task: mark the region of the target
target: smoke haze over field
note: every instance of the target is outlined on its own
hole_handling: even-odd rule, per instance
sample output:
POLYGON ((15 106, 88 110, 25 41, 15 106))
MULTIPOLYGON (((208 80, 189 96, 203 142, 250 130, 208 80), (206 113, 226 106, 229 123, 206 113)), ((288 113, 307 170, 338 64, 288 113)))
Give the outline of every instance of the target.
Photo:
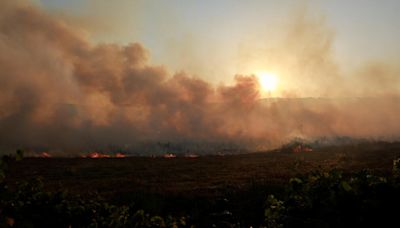
POLYGON ((184 72, 170 73, 167 66, 152 65, 149 60, 150 52, 138 42, 125 45, 114 43, 92 43, 84 30, 68 24, 33 5, 25 2, 0 0, 0 148, 28 148, 41 147, 66 151, 89 149, 110 145, 124 145, 142 142, 232 142, 264 148, 272 147, 295 137, 311 138, 340 136, 395 139, 399 137, 400 129, 400 87, 399 66, 382 62, 369 63, 350 75, 342 73, 332 54, 334 33, 321 19, 308 16, 307 10, 299 10, 293 17, 293 22, 285 27, 285 33, 275 46, 268 48, 263 55, 269 68, 279 73, 281 79, 279 98, 264 99, 257 77, 251 74, 234 76, 234 83, 216 85, 196 76, 184 72))

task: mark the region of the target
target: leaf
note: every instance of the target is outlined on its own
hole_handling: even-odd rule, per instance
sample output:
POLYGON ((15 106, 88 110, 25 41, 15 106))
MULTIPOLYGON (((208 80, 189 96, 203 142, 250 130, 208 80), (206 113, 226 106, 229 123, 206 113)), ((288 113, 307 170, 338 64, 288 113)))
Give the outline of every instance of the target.
POLYGON ((292 184, 302 184, 303 182, 300 178, 294 177, 296 178, 291 178, 289 182, 292 184))
POLYGON ((5 178, 5 172, 2 170, 0 170, 0 184, 5 178))
POLYGON ((342 181, 341 184, 343 189, 348 192, 352 190, 352 188, 346 181, 342 181))
POLYGON ((16 153, 16 159, 17 161, 22 160, 23 156, 23 151, 21 150, 17 150, 16 153))

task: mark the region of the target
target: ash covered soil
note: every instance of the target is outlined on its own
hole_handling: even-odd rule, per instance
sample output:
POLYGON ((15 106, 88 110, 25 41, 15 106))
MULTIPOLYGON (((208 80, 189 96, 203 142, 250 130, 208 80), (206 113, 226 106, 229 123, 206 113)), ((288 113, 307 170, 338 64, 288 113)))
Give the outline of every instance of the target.
POLYGON ((21 161, 10 164, 9 178, 10 183, 38 177, 42 178, 45 188, 49 190, 61 189, 80 194, 91 194, 95 192, 107 199, 115 202, 122 201, 145 194, 152 194, 171 197, 181 196, 194 197, 206 197, 222 195, 229 191, 242 191, 255 186, 262 186, 274 189, 279 188, 294 176, 306 174, 317 169, 329 170, 337 168, 346 172, 355 172, 365 169, 381 174, 392 172, 393 159, 400 157, 400 142, 371 142, 358 144, 341 146, 332 146, 315 149, 311 152, 293 153, 284 153, 279 150, 238 155, 216 156, 206 156, 195 158, 188 158, 180 157, 168 159, 164 158, 136 157, 91 159, 87 158, 25 158, 21 161))

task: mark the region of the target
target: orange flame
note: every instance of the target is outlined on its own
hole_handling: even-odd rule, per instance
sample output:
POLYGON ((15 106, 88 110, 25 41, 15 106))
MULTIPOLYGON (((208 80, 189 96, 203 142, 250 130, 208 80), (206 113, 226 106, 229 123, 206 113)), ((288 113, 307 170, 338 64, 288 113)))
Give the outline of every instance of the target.
POLYGON ((200 156, 196 154, 186 154, 185 157, 188 158, 197 158, 200 156))
POLYGON ((38 156, 38 157, 43 158, 48 158, 53 157, 47 152, 41 152, 38 156))
POLYGON ((292 149, 293 153, 298 153, 307 152, 311 152, 314 150, 310 147, 301 145, 299 145, 297 146, 292 149))
POLYGON ((124 158, 127 156, 124 154, 119 152, 115 154, 115 157, 118 158, 124 158))
POLYGON ((164 158, 176 158, 176 155, 171 153, 163 155, 164 158))
POLYGON ((90 158, 109 158, 112 156, 105 154, 104 154, 97 152, 93 152, 91 153, 90 153, 85 157, 90 158))

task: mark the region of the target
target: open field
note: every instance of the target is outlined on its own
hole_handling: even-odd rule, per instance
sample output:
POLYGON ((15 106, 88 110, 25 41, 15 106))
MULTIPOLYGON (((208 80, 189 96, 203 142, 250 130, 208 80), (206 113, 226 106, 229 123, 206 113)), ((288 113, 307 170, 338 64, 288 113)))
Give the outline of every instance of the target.
POLYGON ((391 171, 393 159, 400 155, 400 143, 393 143, 377 142, 343 146, 334 146, 317 149, 311 152, 295 153, 281 153, 277 151, 238 155, 218 156, 207 156, 195 158, 185 158, 181 157, 168 159, 162 158, 137 157, 96 159, 82 158, 26 158, 22 161, 12 164, 9 178, 16 181, 39 176, 43 178, 44 182, 48 188, 55 188, 60 185, 72 191, 80 192, 91 191, 97 191, 101 194, 110 196, 122 194, 137 190, 144 190, 157 193, 172 194, 191 193, 195 194, 212 193, 223 187, 232 186, 239 188, 244 187, 253 182, 276 184, 286 183, 289 178, 299 174, 305 174, 317 168, 329 169, 336 168, 351 172, 366 169, 382 172, 391 171))
POLYGON ((231 200, 230 210, 251 221, 256 220, 263 216, 253 212, 261 213, 267 194, 278 194, 291 177, 302 175, 319 169, 328 170, 338 168, 346 173, 350 173, 366 169, 384 175, 392 171, 393 159, 400 157, 400 143, 374 142, 343 146, 334 146, 317 149, 311 152, 297 153, 283 153, 278 151, 228 156, 208 156, 196 158, 175 158, 171 159, 159 158, 138 157, 97 159, 81 158, 26 158, 21 161, 12 163, 10 167, 8 181, 10 183, 40 176, 43 180, 45 189, 52 191, 59 189, 88 196, 96 192, 110 202, 118 204, 135 204, 137 208, 143 208, 147 211, 158 214, 173 213, 181 213, 197 214, 212 207, 220 200, 227 198, 231 200))
POLYGON ((226 187, 245 188, 254 183, 259 183, 275 185, 286 183, 289 178, 301 174, 305 174, 319 168, 326 169, 331 169, 335 168, 350 172, 367 169, 382 173, 391 171, 393 159, 400 155, 400 143, 387 143, 381 142, 342 146, 334 146, 317 149, 311 152, 297 153, 282 153, 278 151, 227 156, 209 156, 194 158, 171 158, 173 159, 140 157, 94 159, 82 158, 26 158, 22 161, 11 165, 9 178, 11 182, 37 177, 42 177, 46 187, 52 189, 62 186, 70 191, 82 193, 96 191, 102 195, 113 198, 117 198, 135 191, 143 191, 169 195, 174 194, 205 195, 214 194, 226 187))

